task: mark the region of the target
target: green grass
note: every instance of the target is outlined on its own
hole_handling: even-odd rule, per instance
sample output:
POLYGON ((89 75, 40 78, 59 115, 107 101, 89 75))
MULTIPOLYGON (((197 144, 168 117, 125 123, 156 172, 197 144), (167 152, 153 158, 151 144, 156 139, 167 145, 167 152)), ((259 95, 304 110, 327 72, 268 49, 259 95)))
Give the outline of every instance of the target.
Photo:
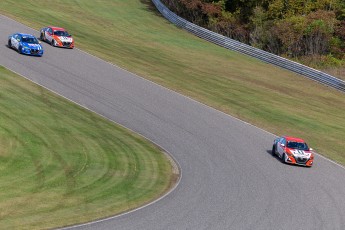
POLYGON ((105 60, 109 61, 152 81, 191 97, 199 101, 279 135, 285 134, 299 136, 306 139, 313 148, 320 153, 345 165, 345 94, 319 84, 292 73, 261 62, 246 56, 240 55, 204 41, 172 25, 159 15, 149 0, 23 0, 19 1, 11 0, 1 0, 0 5, 0 12, 28 25, 38 30, 43 26, 52 25, 66 27, 74 36, 76 40, 76 46, 105 60))
POLYGON ((297 75, 214 45, 200 39, 172 25, 162 17, 155 9, 150 0, 33 0, 1 0, 0 5, 0 12, 37 29, 47 25, 54 25, 66 27, 75 37, 77 47, 176 91, 184 94, 213 107, 263 128, 278 135, 285 134, 301 136, 307 140, 318 152, 345 165, 345 144, 343 140, 345 133, 345 95, 297 75))
POLYGON ((0 66, 0 223, 0 229, 44 229, 84 222, 112 215, 135 208, 159 197, 169 189, 175 180, 170 163, 161 150, 141 137, 64 99, 59 97, 0 66))

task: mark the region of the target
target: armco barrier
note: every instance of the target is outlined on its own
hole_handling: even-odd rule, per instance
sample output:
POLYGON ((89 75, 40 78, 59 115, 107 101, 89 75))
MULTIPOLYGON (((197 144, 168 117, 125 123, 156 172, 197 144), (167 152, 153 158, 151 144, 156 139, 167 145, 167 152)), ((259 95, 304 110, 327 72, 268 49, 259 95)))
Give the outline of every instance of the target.
POLYGON ((295 62, 256 48, 237 41, 216 33, 191 23, 172 12, 163 4, 158 0, 151 0, 164 17, 174 24, 188 31, 201 38, 211 42, 228 49, 236 51, 240 53, 245 54, 263 61, 297 73, 323 84, 332 87, 341 91, 345 93, 345 82, 342 80, 325 73, 295 62))

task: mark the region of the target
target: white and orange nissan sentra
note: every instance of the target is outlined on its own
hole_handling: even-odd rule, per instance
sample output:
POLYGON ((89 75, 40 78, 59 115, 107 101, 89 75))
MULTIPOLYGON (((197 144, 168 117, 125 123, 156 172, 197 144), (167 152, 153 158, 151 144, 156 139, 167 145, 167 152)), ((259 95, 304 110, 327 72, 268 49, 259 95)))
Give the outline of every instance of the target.
POLYGON ((302 165, 310 167, 313 165, 314 158, 314 154, 312 151, 313 149, 308 147, 307 143, 303 140, 304 139, 294 137, 286 136, 281 136, 283 137, 276 138, 274 141, 272 149, 272 155, 276 155, 280 158, 283 163, 287 163, 291 164, 302 165))
POLYGON ((51 26, 43 28, 40 31, 40 38, 41 40, 49 43, 53 46, 58 47, 70 48, 73 49, 74 47, 74 40, 70 34, 64 28, 58 27, 54 27, 51 26))

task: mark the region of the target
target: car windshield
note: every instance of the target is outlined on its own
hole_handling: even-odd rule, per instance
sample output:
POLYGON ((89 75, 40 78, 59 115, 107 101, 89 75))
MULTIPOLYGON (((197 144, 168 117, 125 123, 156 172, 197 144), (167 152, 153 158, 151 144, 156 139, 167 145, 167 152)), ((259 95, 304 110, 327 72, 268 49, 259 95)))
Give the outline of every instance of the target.
POLYGON ((307 150, 309 149, 306 143, 300 142, 290 141, 287 143, 287 147, 289 148, 301 150, 307 150))
POLYGON ((38 40, 34 37, 22 37, 22 42, 33 44, 39 44, 38 40))
POLYGON ((70 36, 68 32, 66 31, 54 31, 54 35, 61 36, 66 36, 66 37, 70 36))

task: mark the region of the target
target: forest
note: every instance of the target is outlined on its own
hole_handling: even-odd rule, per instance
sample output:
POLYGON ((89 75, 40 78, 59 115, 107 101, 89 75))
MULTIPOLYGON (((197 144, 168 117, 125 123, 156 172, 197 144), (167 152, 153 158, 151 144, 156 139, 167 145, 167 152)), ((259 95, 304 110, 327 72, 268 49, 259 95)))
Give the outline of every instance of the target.
POLYGON ((161 0, 167 7, 178 15, 193 23, 213 31, 250 45, 319 69, 345 67, 345 0, 161 0))

